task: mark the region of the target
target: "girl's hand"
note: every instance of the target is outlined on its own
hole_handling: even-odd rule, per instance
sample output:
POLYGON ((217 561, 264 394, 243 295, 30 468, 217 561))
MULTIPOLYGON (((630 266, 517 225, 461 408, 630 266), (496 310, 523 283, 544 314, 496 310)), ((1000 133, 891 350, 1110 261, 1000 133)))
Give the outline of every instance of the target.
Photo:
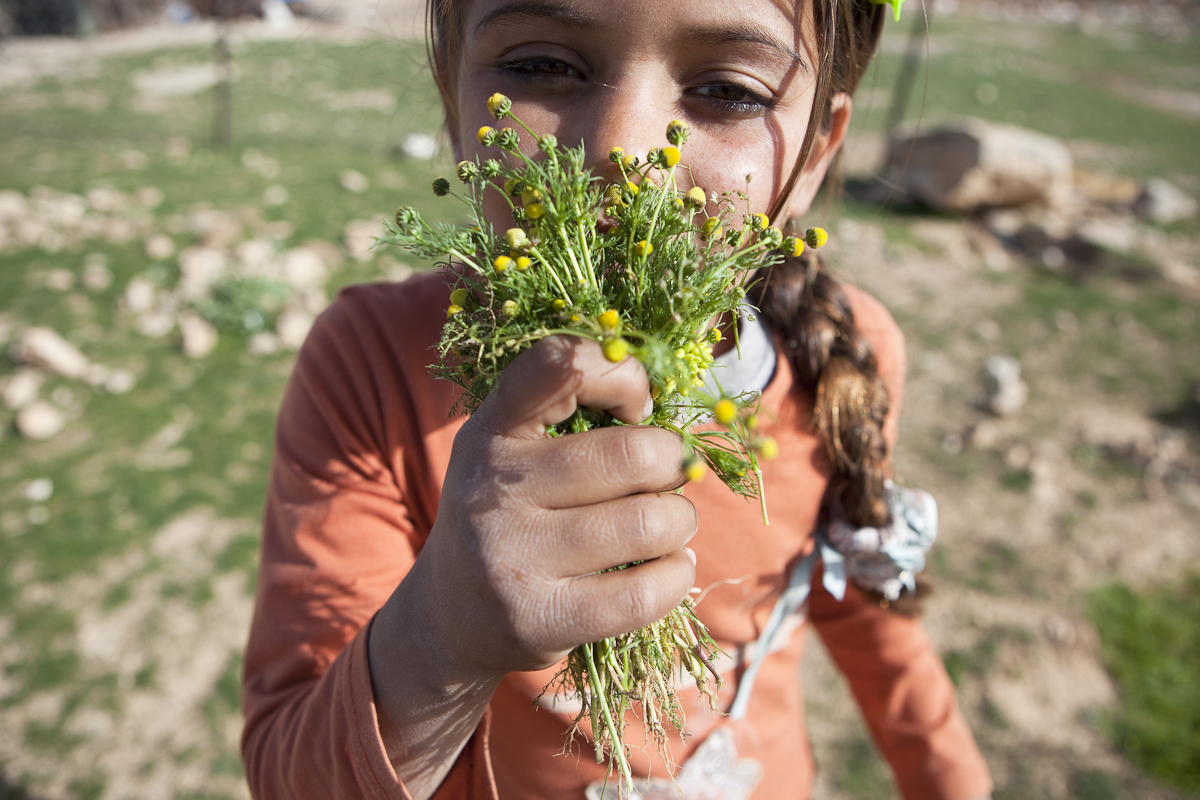
POLYGON ((504 373, 498 389, 465 424, 456 438, 434 528, 412 569, 372 624, 370 649, 373 685, 387 749, 402 779, 408 763, 425 763, 418 780, 429 778, 430 754, 422 742, 439 751, 455 740, 446 769, 472 731, 497 682, 509 671, 549 668, 576 645, 631 631, 661 618, 680 602, 694 582, 694 556, 683 545, 696 533, 696 514, 689 500, 667 492, 683 484, 682 444, 675 434, 639 424, 653 409, 644 370, 634 358, 610 364, 593 341, 551 336, 520 356, 504 373), (580 405, 603 409, 629 424, 555 438, 545 436, 546 426, 566 419, 580 405), (647 562, 624 570, 599 572, 634 561, 647 562))

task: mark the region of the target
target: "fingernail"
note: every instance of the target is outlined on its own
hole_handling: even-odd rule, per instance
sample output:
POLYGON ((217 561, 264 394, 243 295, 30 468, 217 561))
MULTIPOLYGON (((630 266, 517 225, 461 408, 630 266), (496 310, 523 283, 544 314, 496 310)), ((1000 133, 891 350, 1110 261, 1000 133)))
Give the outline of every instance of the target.
POLYGON ((689 558, 694 566, 696 563, 696 555, 692 549, 688 547, 684 546, 682 549, 689 558))
POLYGON ((654 410, 654 403, 653 398, 648 395, 642 416, 643 423, 649 420, 653 414, 654 410))

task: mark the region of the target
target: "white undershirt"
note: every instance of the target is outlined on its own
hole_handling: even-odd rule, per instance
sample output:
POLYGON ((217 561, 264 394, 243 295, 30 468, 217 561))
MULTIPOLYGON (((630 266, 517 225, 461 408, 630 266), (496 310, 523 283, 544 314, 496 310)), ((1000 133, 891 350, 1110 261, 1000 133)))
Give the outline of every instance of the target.
POLYGON ((739 308, 739 320, 736 346, 723 354, 716 356, 713 366, 704 378, 706 390, 713 394, 734 397, 746 392, 762 392, 773 378, 777 364, 777 356, 771 331, 762 320, 760 312, 744 300, 739 308))

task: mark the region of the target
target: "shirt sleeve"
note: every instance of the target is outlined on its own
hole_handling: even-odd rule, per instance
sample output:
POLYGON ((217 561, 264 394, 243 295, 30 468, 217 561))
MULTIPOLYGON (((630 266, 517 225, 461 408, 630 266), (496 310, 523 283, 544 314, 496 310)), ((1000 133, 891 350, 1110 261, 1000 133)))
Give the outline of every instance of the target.
MULTIPOLYGON (((809 612, 811 620, 837 666, 845 676, 876 743, 892 767, 901 794, 910 800, 977 800, 991 793, 992 784, 988 769, 957 704, 954 687, 920 622, 885 610, 851 585, 840 603, 825 591, 819 576, 814 576, 809 612)), ((903 335, 882 304, 862 291, 847 287, 859 330, 874 346, 880 374, 888 386, 891 402, 884 432, 891 450, 895 445, 904 386, 905 356, 903 335)))
MULTIPOLYGON (((389 423, 387 408, 405 401, 379 382, 379 361, 386 353, 385 340, 362 335, 371 318, 343 296, 318 321, 300 353, 277 422, 275 454, 266 505, 256 607, 245 658, 242 699, 245 718, 242 748, 250 790, 257 800, 360 797, 383 800, 410 796, 395 774, 379 734, 366 647, 370 621, 413 564, 424 538, 412 521, 403 472, 405 437, 420 436, 389 423)), ((486 715, 435 796, 440 800, 494 797, 486 742, 489 719, 486 715)))

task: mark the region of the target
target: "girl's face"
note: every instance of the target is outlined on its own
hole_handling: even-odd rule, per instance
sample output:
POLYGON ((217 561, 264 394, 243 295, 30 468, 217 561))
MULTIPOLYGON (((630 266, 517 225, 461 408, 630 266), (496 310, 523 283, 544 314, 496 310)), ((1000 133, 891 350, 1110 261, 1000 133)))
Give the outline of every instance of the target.
MULTIPOLYGON (((513 99, 513 112, 539 134, 553 133, 564 146, 585 142, 591 168, 600 176, 616 181, 621 173, 606 157, 613 145, 644 158, 649 149, 666 145, 666 124, 676 118, 689 122, 692 135, 681 151, 692 181, 706 191, 747 190, 754 211, 766 212, 784 186, 800 153, 814 101, 816 54, 810 5, 782 0, 472 0, 465 10, 462 50, 456 81, 458 125, 450 132, 459 158, 496 155, 476 142, 478 127, 495 123, 486 110, 486 98, 498 91, 513 99)), ((849 122, 850 98, 840 94, 834 98, 831 130, 819 136, 783 216, 798 215, 806 211, 849 122)), ((524 134, 521 146, 532 154, 535 143, 524 134)), ((511 219, 493 219, 499 227, 511 226, 511 219)))

